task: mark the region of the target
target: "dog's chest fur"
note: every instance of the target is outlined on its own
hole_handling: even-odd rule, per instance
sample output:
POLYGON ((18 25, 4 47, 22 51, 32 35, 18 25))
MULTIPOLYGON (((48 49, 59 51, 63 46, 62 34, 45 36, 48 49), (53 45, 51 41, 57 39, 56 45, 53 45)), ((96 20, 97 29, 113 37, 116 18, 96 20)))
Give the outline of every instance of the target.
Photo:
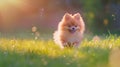
POLYGON ((66 33, 61 35, 64 37, 64 38, 66 42, 71 42, 69 43, 77 42, 81 41, 82 36, 80 32, 77 32, 73 33, 66 33))

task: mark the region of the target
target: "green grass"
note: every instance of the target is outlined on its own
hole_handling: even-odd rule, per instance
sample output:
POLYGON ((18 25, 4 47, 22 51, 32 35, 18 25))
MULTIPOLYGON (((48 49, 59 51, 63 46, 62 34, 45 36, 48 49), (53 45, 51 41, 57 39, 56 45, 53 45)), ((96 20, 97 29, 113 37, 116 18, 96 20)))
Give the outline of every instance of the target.
POLYGON ((0 41, 0 67, 110 67, 110 58, 112 49, 116 48, 120 48, 120 37, 117 37, 111 36, 104 39, 102 39, 98 41, 89 40, 85 39, 83 41, 78 49, 70 48, 60 49, 59 46, 54 43, 52 39, 50 40, 45 40, 23 39, 17 39, 1 38, 0 41))

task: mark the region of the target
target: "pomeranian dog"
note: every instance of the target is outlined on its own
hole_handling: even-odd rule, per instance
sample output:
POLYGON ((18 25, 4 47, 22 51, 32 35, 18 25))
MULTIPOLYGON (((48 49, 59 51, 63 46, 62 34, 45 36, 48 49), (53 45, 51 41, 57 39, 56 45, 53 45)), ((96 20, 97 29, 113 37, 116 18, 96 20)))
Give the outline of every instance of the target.
POLYGON ((53 34, 53 38, 56 44, 58 44, 61 48, 68 47, 78 47, 80 44, 83 37, 83 34, 85 29, 85 25, 83 20, 80 14, 78 13, 74 14, 74 15, 67 13, 66 12, 62 19, 58 25, 58 30, 54 32, 56 33, 53 34))

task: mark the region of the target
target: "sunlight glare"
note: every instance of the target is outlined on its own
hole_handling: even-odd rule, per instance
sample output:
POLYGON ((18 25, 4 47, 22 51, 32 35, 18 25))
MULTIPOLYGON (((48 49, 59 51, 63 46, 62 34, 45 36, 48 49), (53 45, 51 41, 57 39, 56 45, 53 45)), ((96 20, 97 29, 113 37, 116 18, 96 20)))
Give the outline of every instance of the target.
POLYGON ((19 17, 19 13, 21 12, 21 13, 27 13, 28 10, 30 9, 30 5, 28 1, 25 0, 0 0, 0 16, 2 18, 3 26, 6 26, 6 27, 13 24, 12 23, 10 23, 17 19, 18 16, 19 17), (12 21, 10 22, 10 21, 12 21))

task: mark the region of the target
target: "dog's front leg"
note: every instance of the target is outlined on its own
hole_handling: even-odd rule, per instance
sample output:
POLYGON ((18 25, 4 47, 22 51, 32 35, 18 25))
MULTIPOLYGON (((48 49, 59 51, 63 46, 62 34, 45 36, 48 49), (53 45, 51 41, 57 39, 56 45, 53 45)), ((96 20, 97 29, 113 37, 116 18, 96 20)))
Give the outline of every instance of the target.
POLYGON ((80 42, 74 42, 73 44, 75 48, 78 48, 80 44, 80 42))

